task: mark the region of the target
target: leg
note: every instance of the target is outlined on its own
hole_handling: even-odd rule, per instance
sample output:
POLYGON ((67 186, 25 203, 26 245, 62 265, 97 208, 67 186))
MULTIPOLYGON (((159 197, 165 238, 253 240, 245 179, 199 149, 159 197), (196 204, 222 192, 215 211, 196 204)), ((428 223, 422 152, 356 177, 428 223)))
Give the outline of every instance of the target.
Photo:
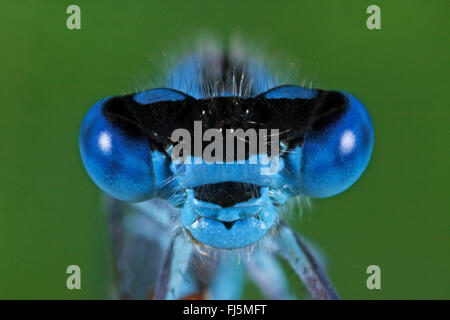
POLYGON ((162 269, 158 277, 155 290, 155 300, 170 299, 179 299, 183 283, 188 271, 192 253, 192 245, 181 231, 174 236, 168 249, 162 267, 162 269))
POLYGON ((271 252, 266 252, 262 250, 258 250, 252 254, 251 258, 246 262, 248 273, 250 277, 260 289, 264 296, 268 299, 275 299, 286 300, 294 298, 289 292, 288 284, 283 270, 278 262, 274 257, 271 252))
POLYGON ((209 287, 209 298, 215 300, 236 300, 241 298, 244 278, 244 265, 236 260, 238 259, 225 259, 225 261, 222 261, 219 265, 216 273, 209 287))
POLYGON ((329 300, 340 299, 334 287, 314 258, 310 251, 298 234, 287 226, 282 224, 279 231, 278 237, 276 240, 278 243, 280 253, 290 264, 293 269, 303 282, 310 293, 313 299, 325 299, 329 300))
POLYGON ((109 228, 113 261, 115 272, 115 297, 121 299, 147 299, 153 290, 161 266, 163 262, 164 254, 168 245, 169 233, 167 225, 162 219, 167 216, 169 211, 160 199, 154 199, 141 205, 146 211, 141 210, 135 205, 131 205, 105 196, 104 202, 109 228))

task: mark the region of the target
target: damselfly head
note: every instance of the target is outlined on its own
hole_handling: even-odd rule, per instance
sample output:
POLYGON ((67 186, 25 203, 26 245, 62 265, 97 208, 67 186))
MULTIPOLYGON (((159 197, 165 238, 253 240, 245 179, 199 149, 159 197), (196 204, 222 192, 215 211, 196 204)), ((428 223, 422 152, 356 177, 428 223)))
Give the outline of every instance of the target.
POLYGON ((210 56, 195 54, 186 57, 172 72, 168 81, 173 87, 153 89, 138 93, 102 99, 93 106, 84 119, 80 134, 80 147, 83 163, 94 182, 104 191, 113 197, 126 201, 140 201, 156 197, 170 199, 179 194, 176 205, 180 207, 182 225, 196 240, 208 246, 227 249, 246 247, 261 239, 279 220, 277 208, 290 198, 298 195, 316 198, 329 197, 344 191, 356 181, 367 166, 373 147, 373 129, 369 115, 360 101, 346 92, 307 88, 293 85, 274 85, 265 68, 250 59, 235 57, 224 51, 215 51, 210 56))

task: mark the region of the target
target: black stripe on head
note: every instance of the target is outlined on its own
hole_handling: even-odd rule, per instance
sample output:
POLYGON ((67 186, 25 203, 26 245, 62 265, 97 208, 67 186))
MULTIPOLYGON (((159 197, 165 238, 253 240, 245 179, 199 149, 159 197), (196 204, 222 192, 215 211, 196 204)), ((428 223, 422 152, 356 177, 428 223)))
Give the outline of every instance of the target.
MULTIPOLYGON (((290 148, 302 144, 305 133, 309 130, 319 132, 338 120, 349 106, 342 92, 318 90, 317 96, 311 99, 290 99, 284 98, 268 99, 261 96, 247 98, 237 97, 215 97, 207 99, 195 99, 188 96, 184 100, 174 101, 161 101, 145 105, 135 102, 132 95, 111 98, 103 107, 103 114, 111 121, 133 135, 139 134, 147 136, 152 146, 163 150, 172 143, 170 139, 173 131, 180 128, 187 129, 194 138, 194 121, 202 121, 203 134, 208 128, 221 129, 225 138, 225 129, 264 129, 278 129, 280 134, 279 140, 285 142, 290 148)), ((204 142, 206 146, 210 142, 204 142)))

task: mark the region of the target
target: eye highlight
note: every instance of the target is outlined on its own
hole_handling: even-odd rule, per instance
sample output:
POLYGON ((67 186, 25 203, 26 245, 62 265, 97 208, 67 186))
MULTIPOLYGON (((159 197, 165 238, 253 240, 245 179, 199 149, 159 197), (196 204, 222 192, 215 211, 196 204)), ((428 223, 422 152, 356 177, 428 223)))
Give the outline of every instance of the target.
POLYGON ((147 141, 146 137, 142 136, 129 134, 125 129, 113 124, 102 112, 103 106, 112 98, 108 97, 97 102, 88 112, 84 119, 80 130, 79 141, 81 157, 84 165, 90 177, 104 192, 117 199, 127 201, 139 201, 151 198, 156 192, 153 169, 151 150, 147 141))
MULTIPOLYGON (((320 129, 310 130, 305 134, 304 143, 301 150, 300 187, 301 193, 309 197, 318 198, 329 197, 341 193, 352 185, 361 175, 367 166, 372 152, 374 139, 372 123, 370 117, 362 103, 351 95, 345 92, 341 92, 345 100, 346 108, 339 118, 325 126, 321 124, 320 129)), ((326 110, 327 104, 320 107, 326 110)))

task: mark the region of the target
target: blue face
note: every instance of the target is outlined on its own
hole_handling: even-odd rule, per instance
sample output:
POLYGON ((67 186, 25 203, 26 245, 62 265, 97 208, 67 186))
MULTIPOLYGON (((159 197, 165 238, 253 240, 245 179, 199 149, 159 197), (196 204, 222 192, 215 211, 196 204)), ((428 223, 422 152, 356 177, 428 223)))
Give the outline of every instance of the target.
POLYGON ((279 221, 278 210, 289 198, 297 195, 315 198, 331 197, 347 189, 361 176, 369 161, 373 146, 373 129, 370 118, 362 103, 348 93, 332 91, 316 90, 295 86, 279 86, 253 97, 221 97, 198 99, 172 89, 155 89, 129 96, 106 98, 99 101, 88 112, 81 127, 79 141, 82 160, 90 177, 103 191, 115 198, 125 201, 141 201, 156 197, 165 198, 180 209, 182 226, 193 239, 207 246, 226 249, 246 247, 258 241, 279 221), (173 131, 182 127, 192 133, 192 123, 199 120, 203 121, 205 129, 273 129, 279 129, 279 153, 270 154, 266 151, 246 155, 245 159, 211 163, 197 161, 172 162, 170 152, 174 147, 174 143, 170 138, 173 131), (275 170, 270 168, 276 162, 275 170))

